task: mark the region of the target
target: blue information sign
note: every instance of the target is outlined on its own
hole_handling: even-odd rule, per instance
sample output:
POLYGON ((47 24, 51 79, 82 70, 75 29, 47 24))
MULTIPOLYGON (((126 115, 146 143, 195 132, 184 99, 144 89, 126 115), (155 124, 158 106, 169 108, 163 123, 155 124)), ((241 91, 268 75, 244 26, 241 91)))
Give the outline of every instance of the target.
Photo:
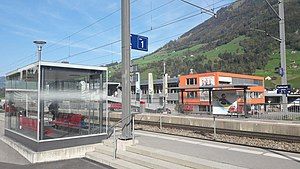
POLYGON ((138 35, 132 34, 131 35, 131 49, 139 50, 144 51, 148 51, 148 37, 138 35))
POLYGON ((277 90, 277 94, 287 94, 291 92, 291 85, 278 85, 276 86, 277 90))

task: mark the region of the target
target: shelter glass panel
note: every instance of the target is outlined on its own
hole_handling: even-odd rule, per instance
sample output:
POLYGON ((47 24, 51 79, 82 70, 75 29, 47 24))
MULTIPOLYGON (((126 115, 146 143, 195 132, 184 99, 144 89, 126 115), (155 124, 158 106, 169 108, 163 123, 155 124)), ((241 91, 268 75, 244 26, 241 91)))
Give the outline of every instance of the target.
POLYGON ((37 89, 38 77, 38 66, 34 66, 25 70, 6 76, 6 93, 5 95, 6 99, 4 108, 6 113, 5 116, 5 128, 16 132, 31 138, 36 139, 37 137, 37 123, 38 125, 37 119, 38 111, 37 107, 38 103, 38 93, 37 89))
POLYGON ((104 133, 105 131, 105 118, 103 112, 105 105, 105 92, 104 83, 106 79, 106 75, 104 71, 94 70, 86 70, 70 68, 65 68, 42 66, 42 76, 41 107, 40 114, 41 112, 41 140, 46 139, 70 137, 85 135, 104 133))

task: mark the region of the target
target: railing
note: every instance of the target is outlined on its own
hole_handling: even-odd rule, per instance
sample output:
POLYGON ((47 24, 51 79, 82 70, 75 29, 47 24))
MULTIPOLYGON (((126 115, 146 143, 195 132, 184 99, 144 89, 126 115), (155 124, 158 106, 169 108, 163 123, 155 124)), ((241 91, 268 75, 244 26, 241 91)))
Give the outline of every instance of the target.
MULTIPOLYGON (((109 126, 108 133, 108 138, 112 136, 110 135, 113 135, 113 143, 114 145, 113 150, 114 148, 113 154, 113 158, 116 159, 117 153, 117 144, 116 129, 117 125, 121 124, 124 120, 126 120, 131 117, 132 117, 132 140, 134 145, 135 141, 135 115, 140 113, 131 113, 115 123, 110 127, 109 126)), ((126 126, 125 125, 120 128, 122 129, 126 126)))
POLYGON ((7 80, 5 84, 6 85, 6 89, 24 89, 33 90, 37 90, 37 82, 33 81, 28 81, 12 80, 7 80))
POLYGON ((300 103, 295 103, 285 104, 287 108, 287 112, 283 110, 284 104, 280 103, 268 103, 266 104, 256 105, 256 107, 251 109, 248 113, 249 113, 251 118, 261 119, 272 120, 299 121, 300 121, 300 103))

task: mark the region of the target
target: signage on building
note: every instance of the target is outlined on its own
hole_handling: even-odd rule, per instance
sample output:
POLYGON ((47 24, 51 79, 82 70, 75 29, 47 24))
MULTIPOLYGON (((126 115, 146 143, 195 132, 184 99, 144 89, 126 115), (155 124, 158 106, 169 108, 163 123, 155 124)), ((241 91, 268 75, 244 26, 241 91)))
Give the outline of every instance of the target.
POLYGON ((289 94, 291 91, 291 85, 278 85, 276 86, 277 92, 277 94, 289 94))

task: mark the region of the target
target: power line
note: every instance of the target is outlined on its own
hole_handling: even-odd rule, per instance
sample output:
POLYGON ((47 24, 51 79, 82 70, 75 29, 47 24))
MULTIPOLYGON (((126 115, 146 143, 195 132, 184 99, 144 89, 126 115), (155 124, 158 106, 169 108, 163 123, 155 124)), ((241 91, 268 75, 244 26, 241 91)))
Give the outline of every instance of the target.
MULTIPOLYGON (((120 11, 121 10, 120 8, 112 12, 105 16, 98 19, 94 22, 82 28, 77 31, 76 31, 73 33, 61 39, 55 43, 50 45, 44 49, 52 48, 50 47, 54 46, 59 43, 75 35, 88 28, 102 21, 116 13, 120 11)), ((130 3, 132 4, 134 3, 139 0, 135 0, 130 3)))
MULTIPOLYGON (((104 57, 111 56, 109 53, 108 55, 104 55, 95 57, 88 59, 82 60, 74 63, 77 64, 83 62, 85 62, 93 60, 104 57)), ((184 33, 178 33, 180 34, 176 34, 162 39, 160 39, 156 41, 151 42, 149 45, 157 43, 161 41, 166 40, 171 38, 176 37, 183 34, 184 33)))
MULTIPOLYGON (((54 46, 64 40, 88 28, 112 15, 120 10, 121 9, 119 9, 99 19, 93 23, 92 23, 77 31, 71 34, 51 45, 45 48, 46 49, 54 46)), ((168 23, 155 28, 151 30, 144 31, 143 33, 149 32, 153 30, 162 28, 167 26, 181 21, 189 18, 194 17, 202 13, 198 13, 198 14, 177 20, 168 23)), ((67 58, 70 58, 80 54, 86 53, 90 51, 98 49, 121 41, 119 40, 113 43, 105 44, 98 47, 94 48, 81 52, 71 55, 70 54, 69 57, 62 58, 64 59, 67 58)), ((145 13, 135 17, 134 19, 137 19, 151 12, 159 9, 175 1, 176 0, 172 0, 168 2, 159 6, 159 7, 149 10, 151 11, 145 12, 145 13)), ((23 61, 24 64, 24 60, 27 61, 28 57, 31 57, 35 55, 36 54, 32 54, 30 55, 25 57, 11 64, 10 66, 15 64, 21 61, 23 61)), ((98 34, 100 34, 112 29, 115 27, 119 27, 120 25, 121 24, 117 25, 99 33, 98 31, 98 34)), ((221 0, 217 2, 206 7, 212 6, 221 2, 225 0, 221 0)), ((77 42, 82 41, 89 38, 87 38, 71 43, 72 44, 79 43, 77 42)), ((216 8, 224 7, 223 6, 231 4, 232 3, 230 3, 223 5, 216 8)), ((139 0, 134 0, 136 1, 130 2, 133 3, 139 0)), ((95 36, 96 36, 96 34, 94 34, 90 37, 95 36)), ((45 52, 48 53, 50 52, 45 52)))
POLYGON ((117 40, 115 41, 110 43, 104 44, 100 46, 89 49, 84 51, 73 54, 67 57, 65 57, 56 61, 57 62, 61 61, 62 60, 68 59, 75 56, 82 54, 87 53, 91 51, 93 51, 97 49, 105 47, 116 43, 121 42, 121 40, 117 40))
POLYGON ((215 17, 216 17, 216 13, 215 13, 211 10, 209 10, 200 6, 185 0, 179 0, 181 1, 195 7, 200 9, 205 13, 212 15, 215 17))
MULTIPOLYGON (((57 62, 63 60, 68 59, 75 56, 89 52, 94 50, 108 46, 116 43, 121 42, 120 38, 119 40, 117 40, 113 42, 105 44, 102 45, 94 48, 73 54, 67 57, 65 57, 56 61, 57 62)), ((202 14, 202 12, 186 17, 182 18, 181 16, 181 19, 174 21, 168 23, 152 29, 144 31, 139 33, 140 34, 148 32, 162 28, 175 23, 191 18, 196 16, 200 14, 202 14)))
POLYGON ((107 18, 120 11, 120 9, 118 9, 109 14, 103 17, 88 25, 69 35, 61 39, 45 48, 46 49, 48 49, 54 46, 67 39, 68 39, 73 36, 90 27, 101 21, 106 19, 107 18))
MULTIPOLYGON (((174 22, 179 22, 183 20, 183 19, 187 19, 191 17, 194 17, 196 15, 196 16, 202 13, 199 13, 188 17, 187 17, 180 19, 177 18, 177 20, 175 19, 172 21, 164 25, 157 27, 154 29, 152 29, 142 32, 143 33, 149 32, 153 30, 161 28, 167 26, 171 24, 174 24, 174 22)), ((174 35, 173 35, 169 37, 155 41, 150 44, 152 44, 165 40, 169 38, 171 38, 184 34, 182 33, 174 35)), ((229 5, 235 2, 231 2, 231 3, 224 4, 216 7, 213 9, 218 9, 229 5)), ((212 6, 221 2, 225 0, 221 0, 217 2, 215 2, 215 3, 208 6, 206 8, 210 6, 212 6)), ((234 1, 237 2, 242 0, 236 0, 238 1, 234 1)), ((193 12, 189 14, 195 13, 196 12, 193 12)), ((234 17, 238 16, 240 15, 236 15, 234 17)))
MULTIPOLYGON (((201 12, 197 12, 199 13, 193 14, 196 12, 192 12, 190 13, 175 19, 174 19, 171 21, 167 23, 157 27, 149 29, 139 33, 140 34, 146 33, 154 30, 160 29, 167 26, 177 23, 190 18, 197 16, 201 14, 203 14, 202 10, 201 12)), ((90 49, 85 51, 79 52, 64 58, 58 60, 57 62, 65 59, 68 59, 75 56, 82 54, 87 53, 94 50, 108 46, 116 43, 121 42, 120 38, 119 40, 106 44, 93 48, 90 49)))
MULTIPOLYGON (((120 28, 121 24, 117 24, 119 25, 116 25, 102 31, 98 32, 86 37, 72 43, 70 43, 70 45, 76 44, 78 43, 86 40, 99 35, 112 30, 118 28, 120 28)), ((133 18, 131 19, 134 20, 135 20, 150 13, 159 9, 174 2, 176 0, 172 0, 159 6, 144 13, 133 18)), ((48 53, 54 52, 56 51, 67 46, 69 44, 67 44, 65 45, 64 45, 48 52, 45 53, 48 53)))

